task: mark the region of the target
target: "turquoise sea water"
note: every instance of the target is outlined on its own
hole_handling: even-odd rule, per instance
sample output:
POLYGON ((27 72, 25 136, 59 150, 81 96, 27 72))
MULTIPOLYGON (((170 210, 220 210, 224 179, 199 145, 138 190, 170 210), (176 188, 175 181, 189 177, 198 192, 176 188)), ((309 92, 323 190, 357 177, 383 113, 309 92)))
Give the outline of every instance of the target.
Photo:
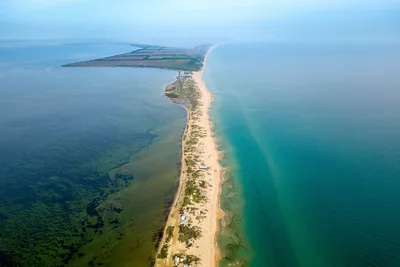
POLYGON ((400 79, 399 71, 400 49, 396 44, 296 43, 260 43, 256 44, 233 44, 217 47, 211 54, 207 62, 205 81, 215 97, 212 114, 225 156, 224 164, 228 167, 227 180, 223 186, 222 206, 228 213, 220 240, 225 257, 220 265, 225 265, 229 262, 246 262, 251 266, 286 267, 360 267, 368 266, 393 267, 400 266, 400 79))
POLYGON ((132 50, 131 46, 106 44, 14 43, 0 43, 0 254, 0 266, 148 266, 155 257, 155 251, 177 183, 178 163, 180 159, 180 140, 185 123, 185 113, 183 109, 173 104, 163 95, 164 85, 175 79, 175 72, 152 69, 112 68, 58 68, 64 64, 122 53, 132 50))

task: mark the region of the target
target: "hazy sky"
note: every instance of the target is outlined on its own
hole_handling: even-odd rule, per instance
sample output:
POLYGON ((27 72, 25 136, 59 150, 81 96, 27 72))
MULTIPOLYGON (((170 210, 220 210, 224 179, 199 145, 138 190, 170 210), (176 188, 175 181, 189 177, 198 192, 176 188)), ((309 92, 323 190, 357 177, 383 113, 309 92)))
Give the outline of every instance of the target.
POLYGON ((307 38, 314 35, 329 35, 326 31, 340 32, 344 35, 350 36, 370 31, 389 39, 399 37, 400 31, 400 2, 393 0, 382 1, 376 0, 269 0, 203 0, 197 1, 187 0, 51 0, 0 0, 0 38, 108 38, 135 39, 134 36, 160 38, 169 35, 185 38, 222 38, 259 37, 266 34, 272 38, 278 38, 284 36, 297 36, 307 38), (196 29, 196 36, 190 36, 194 34, 196 29))

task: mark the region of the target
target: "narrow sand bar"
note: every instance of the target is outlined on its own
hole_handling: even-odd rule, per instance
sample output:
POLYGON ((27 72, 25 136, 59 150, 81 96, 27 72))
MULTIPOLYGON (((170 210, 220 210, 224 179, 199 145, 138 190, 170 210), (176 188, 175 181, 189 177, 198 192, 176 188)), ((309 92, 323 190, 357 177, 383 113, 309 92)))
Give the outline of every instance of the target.
POLYGON ((222 214, 219 204, 220 185, 221 181, 222 169, 219 163, 220 156, 213 133, 209 112, 212 100, 212 97, 202 78, 203 71, 191 73, 190 81, 196 88, 198 95, 197 100, 199 104, 195 112, 187 108, 188 113, 187 126, 182 141, 182 166, 180 176, 180 184, 172 207, 167 222, 163 237, 160 243, 159 250, 159 256, 163 245, 167 252, 167 256, 162 258, 158 257, 155 266, 182 266, 186 264, 189 266, 200 266, 209 267, 218 265, 219 255, 216 239, 218 230, 218 219, 222 214), (187 189, 189 178, 189 172, 191 176, 195 168, 194 173, 199 176, 201 187, 201 201, 193 201, 193 194, 196 198, 196 192, 188 197, 187 189), (188 242, 182 241, 182 232, 179 228, 183 226, 188 226, 196 229, 199 234, 198 237, 190 239, 188 242), (196 138, 195 145, 191 145, 191 149, 187 149, 188 144, 193 133, 201 133, 196 138), (195 159, 195 164, 188 166, 189 159, 195 159), (191 261, 194 257, 197 261, 191 261), (168 226, 170 230, 168 235, 168 226))

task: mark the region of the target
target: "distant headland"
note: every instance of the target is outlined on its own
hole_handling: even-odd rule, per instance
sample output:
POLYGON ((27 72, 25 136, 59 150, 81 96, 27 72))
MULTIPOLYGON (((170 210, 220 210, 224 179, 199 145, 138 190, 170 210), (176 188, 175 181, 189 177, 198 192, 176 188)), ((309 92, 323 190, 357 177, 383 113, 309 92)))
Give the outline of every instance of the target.
POLYGON ((202 69, 205 56, 211 45, 203 45, 189 49, 185 48, 180 48, 133 43, 130 45, 139 49, 130 52, 113 56, 97 59, 63 65, 63 67, 133 67, 156 68, 187 71, 198 71, 202 69))

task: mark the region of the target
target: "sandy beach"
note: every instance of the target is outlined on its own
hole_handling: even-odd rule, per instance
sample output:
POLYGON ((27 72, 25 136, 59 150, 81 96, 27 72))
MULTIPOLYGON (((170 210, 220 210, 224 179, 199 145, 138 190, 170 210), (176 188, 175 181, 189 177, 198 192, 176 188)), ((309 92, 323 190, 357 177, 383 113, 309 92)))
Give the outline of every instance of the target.
POLYGON ((164 243, 164 248, 168 254, 163 258, 158 257, 155 266, 198 266, 217 266, 219 258, 218 246, 216 240, 218 229, 218 219, 222 213, 219 204, 220 186, 222 169, 219 163, 219 154, 213 134, 209 111, 212 100, 212 97, 202 78, 203 71, 191 73, 190 79, 194 82, 198 95, 197 100, 199 104, 196 110, 187 109, 188 113, 187 125, 182 141, 182 162, 179 188, 169 215, 163 237, 159 247, 159 255, 164 243), (195 230, 197 235, 193 238, 184 242, 182 233, 186 228, 195 230), (192 193, 188 196, 188 185, 199 184, 192 193), (190 142, 196 132, 196 142, 190 142), (194 176, 197 180, 190 178, 194 176))

